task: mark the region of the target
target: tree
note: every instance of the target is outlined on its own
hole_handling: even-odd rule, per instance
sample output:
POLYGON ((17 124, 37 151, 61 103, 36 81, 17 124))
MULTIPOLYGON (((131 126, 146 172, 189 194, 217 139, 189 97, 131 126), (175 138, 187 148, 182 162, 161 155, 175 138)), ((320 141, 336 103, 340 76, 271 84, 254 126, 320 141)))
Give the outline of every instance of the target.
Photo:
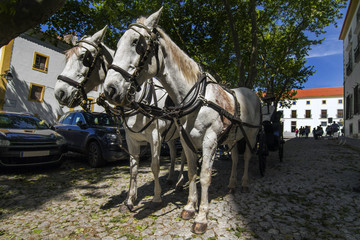
POLYGON ((11 40, 27 30, 31 28, 36 26, 45 21, 59 9, 63 6, 66 0, 22 0, 9 0, 0 2, 0 47, 8 44, 11 40))
POLYGON ((324 31, 325 27, 336 22, 341 16, 340 11, 346 4, 346 0, 327 0, 319 1, 297 0, 200 0, 194 1, 174 0, 165 2, 161 0, 124 0, 120 2, 115 0, 68 0, 63 9, 56 13, 47 23, 49 32, 63 35, 74 32, 81 36, 85 34, 91 34, 106 24, 110 26, 110 33, 105 40, 108 45, 115 48, 117 40, 128 25, 141 15, 146 15, 154 12, 162 6, 164 7, 160 23, 162 27, 178 45, 182 49, 203 66, 204 70, 211 72, 221 82, 233 87, 242 86, 254 89, 260 92, 272 92, 276 97, 276 102, 293 96, 292 89, 301 89, 307 80, 314 72, 313 67, 306 67, 306 56, 313 45, 320 44, 324 40, 320 38, 324 31))

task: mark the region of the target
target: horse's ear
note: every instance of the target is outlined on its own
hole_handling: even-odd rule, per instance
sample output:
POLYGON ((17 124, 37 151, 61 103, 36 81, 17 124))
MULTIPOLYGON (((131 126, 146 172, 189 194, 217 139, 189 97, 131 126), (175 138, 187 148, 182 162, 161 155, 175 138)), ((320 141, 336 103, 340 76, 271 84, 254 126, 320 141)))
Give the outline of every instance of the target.
POLYGON ((145 27, 146 25, 149 29, 153 30, 152 29, 156 27, 159 21, 163 7, 161 7, 158 11, 149 16, 145 21, 145 27))
POLYGON ((99 43, 102 42, 106 33, 108 25, 106 25, 103 29, 97 32, 92 36, 92 40, 95 42, 99 43))

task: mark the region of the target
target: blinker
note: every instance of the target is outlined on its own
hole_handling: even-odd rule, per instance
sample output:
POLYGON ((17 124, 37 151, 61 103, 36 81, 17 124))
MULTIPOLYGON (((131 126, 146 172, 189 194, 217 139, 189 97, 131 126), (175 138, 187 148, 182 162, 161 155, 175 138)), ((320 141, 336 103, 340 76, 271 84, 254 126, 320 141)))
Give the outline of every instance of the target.
POLYGON ((140 35, 139 40, 138 38, 138 42, 136 46, 136 50, 137 54, 142 55, 140 56, 144 55, 147 49, 147 45, 146 40, 144 36, 140 35))
POLYGON ((88 49, 85 53, 83 61, 83 65, 86 67, 90 67, 93 61, 93 57, 90 51, 88 49))

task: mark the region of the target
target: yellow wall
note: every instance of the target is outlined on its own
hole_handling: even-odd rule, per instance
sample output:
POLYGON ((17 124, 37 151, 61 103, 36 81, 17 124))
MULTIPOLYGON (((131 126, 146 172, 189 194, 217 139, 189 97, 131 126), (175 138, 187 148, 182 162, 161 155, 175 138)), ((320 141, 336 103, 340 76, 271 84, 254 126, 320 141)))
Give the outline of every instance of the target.
MULTIPOLYGON (((0 64, 0 74, 4 74, 6 73, 4 72, 9 70, 11 57, 13 44, 13 39, 8 45, 4 46, 3 46, 1 55, 0 64)), ((1 77, 0 80, 0 110, 3 110, 3 106, 5 102, 5 95, 6 91, 7 81, 4 77, 1 77)))

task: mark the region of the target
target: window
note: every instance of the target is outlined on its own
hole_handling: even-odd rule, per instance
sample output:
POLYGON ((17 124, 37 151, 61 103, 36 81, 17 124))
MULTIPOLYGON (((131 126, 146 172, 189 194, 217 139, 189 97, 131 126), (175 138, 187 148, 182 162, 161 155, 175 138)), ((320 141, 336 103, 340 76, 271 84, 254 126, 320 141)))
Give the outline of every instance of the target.
POLYGON ((35 83, 30 83, 30 89, 29 93, 28 100, 32 101, 41 102, 43 101, 44 89, 46 88, 42 85, 34 84, 35 83))
POLYGON ((327 118, 327 110, 321 110, 321 113, 320 118, 327 118))
POLYGON ((337 118, 343 118, 343 109, 338 109, 337 112, 337 118))
POLYGON ((296 110, 292 110, 291 113, 291 118, 297 118, 297 114, 296 110))
POLYGON ((69 115, 65 116, 65 117, 60 119, 60 122, 63 124, 67 125, 71 125, 73 121, 74 117, 74 115, 76 114, 72 113, 69 115))
POLYGON ((311 110, 305 110, 305 118, 311 118, 311 110))
POLYGON ((359 85, 358 85, 354 87, 354 114, 359 114, 360 112, 360 90, 359 85))
POLYGON ((86 123, 84 116, 80 113, 75 113, 74 120, 74 124, 77 124, 80 120, 82 123, 86 123))
POLYGON ((348 61, 346 65, 346 75, 348 76, 352 73, 353 67, 352 52, 352 50, 349 51, 348 61))
POLYGON ((94 104, 95 106, 94 102, 95 104, 95 99, 91 98, 88 98, 89 101, 90 99, 91 109, 92 113, 94 110, 94 104))
POLYGON ((322 100, 322 104, 326 104, 326 100, 322 100))
POLYGON ((321 121, 321 126, 325 126, 326 128, 327 124, 327 121, 321 121))
POLYGON ((37 52, 35 52, 34 55, 33 65, 33 69, 36 70, 46 73, 47 73, 48 69, 48 65, 49 57, 45 55, 41 54, 37 52))
POLYGON ((346 115, 346 119, 350 119, 353 115, 353 98, 352 94, 349 94, 346 98, 345 106, 346 105, 345 111, 346 115))
POLYGON ((349 126, 349 133, 352 134, 353 134, 353 126, 352 122, 349 126))
POLYGON ((306 101, 306 105, 310 105, 310 101, 308 101, 310 100, 306 101))
POLYGON ((296 121, 291 121, 291 132, 295 132, 296 128, 296 121))
POLYGON ((341 100, 340 98, 338 101, 338 104, 342 104, 343 102, 342 98, 341 100))

